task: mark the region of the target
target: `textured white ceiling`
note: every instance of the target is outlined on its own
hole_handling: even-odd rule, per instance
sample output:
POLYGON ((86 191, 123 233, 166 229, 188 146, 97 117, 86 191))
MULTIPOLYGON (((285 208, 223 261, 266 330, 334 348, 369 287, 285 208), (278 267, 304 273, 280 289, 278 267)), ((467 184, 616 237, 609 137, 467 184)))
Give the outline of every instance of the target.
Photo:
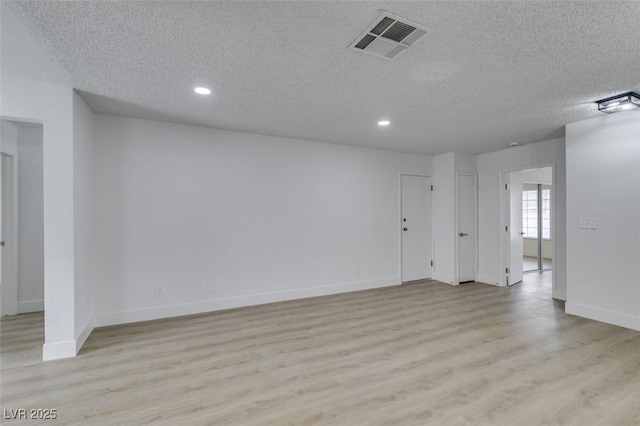
POLYGON ((593 1, 495 2, 480 1, 372 2, 331 1, 313 2, 277 2, 96 1, 86 2, 37 1, 8 1, 8 5, 50 55, 67 72, 87 103, 97 112, 320 141, 429 154, 452 152, 483 153, 507 147, 509 142, 530 143, 563 135, 564 124, 599 115, 593 100, 640 88, 640 2, 593 1), (379 15, 382 9, 406 18, 434 30, 397 61, 386 61, 346 49, 379 15), (214 92, 208 99, 194 94, 191 89, 197 85, 209 86, 214 92), (380 129, 375 123, 385 117, 392 125, 380 129))

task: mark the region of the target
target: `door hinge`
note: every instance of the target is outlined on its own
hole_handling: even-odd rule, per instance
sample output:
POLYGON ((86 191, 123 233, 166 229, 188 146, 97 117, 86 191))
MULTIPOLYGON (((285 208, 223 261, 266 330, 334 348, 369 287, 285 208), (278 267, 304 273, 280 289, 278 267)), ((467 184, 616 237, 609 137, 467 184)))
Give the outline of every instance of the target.
POLYGON ((505 231, 509 232, 508 231, 508 226, 505 226, 505 231))
POLYGON ((432 184, 430 187, 431 191, 434 191, 434 187, 432 184))
POLYGON ((508 274, 509 274, 509 268, 506 268, 505 272, 508 274))
POLYGON ((506 285, 509 286, 509 278, 507 275, 506 280, 506 285))
POLYGON ((505 190, 508 190, 509 188, 509 184, 505 184, 505 190))
POLYGON ((430 263, 431 265, 432 268, 434 266, 434 262, 432 259, 430 263))

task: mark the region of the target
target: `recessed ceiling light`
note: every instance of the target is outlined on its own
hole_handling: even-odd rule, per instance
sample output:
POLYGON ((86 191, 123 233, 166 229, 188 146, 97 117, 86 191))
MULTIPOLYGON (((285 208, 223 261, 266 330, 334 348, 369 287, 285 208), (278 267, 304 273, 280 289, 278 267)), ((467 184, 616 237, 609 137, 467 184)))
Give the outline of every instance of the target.
POLYGON ((195 89, 194 87, 194 92, 201 95, 207 95, 211 94, 211 90, 207 88, 203 87, 196 87, 195 89))
POLYGON ((386 120, 382 120, 377 123, 380 126, 388 126, 390 123, 390 121, 386 120))

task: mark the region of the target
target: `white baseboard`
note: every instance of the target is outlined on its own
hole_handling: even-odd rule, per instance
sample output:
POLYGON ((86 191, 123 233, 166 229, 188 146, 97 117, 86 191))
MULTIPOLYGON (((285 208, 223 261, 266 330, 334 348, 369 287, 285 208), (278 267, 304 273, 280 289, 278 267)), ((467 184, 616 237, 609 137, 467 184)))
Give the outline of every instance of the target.
POLYGON ((75 346, 76 346, 75 350, 76 354, 78 353, 93 330, 94 328, 94 318, 92 317, 87 323, 76 337, 75 342, 76 342, 75 346))
POLYGON ((500 286, 499 282, 499 278, 496 276, 481 274, 479 274, 476 279, 476 282, 492 285, 496 286, 500 286))
MULTIPOLYGON (((534 251, 529 251, 531 252, 523 251, 523 256, 526 257, 530 257, 537 258, 538 256, 537 249, 534 251)), ((543 254, 543 259, 549 260, 553 260, 552 259, 550 254, 543 254)))
POLYGON ((566 301, 566 288, 559 289, 555 289, 555 287, 552 291, 552 298, 558 300, 567 302, 566 301))
POLYGON ((76 357, 76 340, 68 340, 59 342, 45 343, 43 346, 43 361, 48 361, 66 358, 76 357))
POLYGON ((18 314, 34 312, 40 312, 44 311, 44 300, 42 299, 40 300, 36 300, 22 301, 18 302, 18 314))
POLYGON ((640 331, 640 317, 620 313, 602 309, 569 302, 567 302, 565 306, 565 312, 568 314, 574 315, 590 319, 615 325, 635 330, 640 331))
POLYGON ((94 321, 92 317, 78 335, 75 340, 71 340, 48 343, 43 344, 43 361, 49 361, 75 357, 94 328, 94 321))
POLYGON ((453 285, 455 285, 455 277, 453 276, 448 275, 444 274, 440 274, 434 273, 432 279, 438 281, 448 284, 453 285))
POLYGON ((125 311, 97 314, 94 321, 95 327, 99 327, 113 325, 195 314, 242 307, 320 296, 399 285, 401 281, 400 277, 391 277, 377 280, 355 282, 282 291, 208 300, 125 311))

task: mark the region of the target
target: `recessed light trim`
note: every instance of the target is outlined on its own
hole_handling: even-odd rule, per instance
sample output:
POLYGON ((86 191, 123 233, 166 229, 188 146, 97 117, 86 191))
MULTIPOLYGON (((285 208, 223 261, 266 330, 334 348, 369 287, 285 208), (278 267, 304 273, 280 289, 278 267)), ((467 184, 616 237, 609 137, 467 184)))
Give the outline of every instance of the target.
POLYGON ((195 87, 194 90, 195 93, 202 95, 207 95, 211 94, 211 90, 205 87, 195 87))
POLYGON ((377 122, 378 126, 380 126, 382 127, 390 125, 390 121, 388 120, 382 120, 377 122))

